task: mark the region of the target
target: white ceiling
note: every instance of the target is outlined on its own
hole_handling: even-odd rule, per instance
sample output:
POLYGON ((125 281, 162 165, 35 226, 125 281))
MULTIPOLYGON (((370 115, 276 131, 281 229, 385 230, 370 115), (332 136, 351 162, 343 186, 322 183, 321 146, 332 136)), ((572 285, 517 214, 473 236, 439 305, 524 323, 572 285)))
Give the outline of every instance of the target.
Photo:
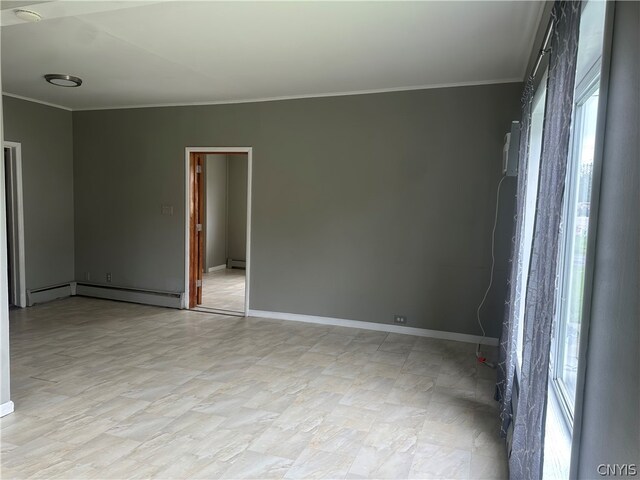
POLYGON ((1 38, 2 82, 4 92, 74 109, 113 108, 128 106, 226 102, 432 87, 522 80, 543 6, 543 2, 509 1, 487 2, 336 2, 74 1, 24 2, 3 2, 1 38), (85 80, 80 88, 59 88, 46 83, 42 76, 47 73, 69 73, 85 80), (36 11, 44 17, 39 23, 26 23, 16 18, 12 10, 18 6, 36 11))

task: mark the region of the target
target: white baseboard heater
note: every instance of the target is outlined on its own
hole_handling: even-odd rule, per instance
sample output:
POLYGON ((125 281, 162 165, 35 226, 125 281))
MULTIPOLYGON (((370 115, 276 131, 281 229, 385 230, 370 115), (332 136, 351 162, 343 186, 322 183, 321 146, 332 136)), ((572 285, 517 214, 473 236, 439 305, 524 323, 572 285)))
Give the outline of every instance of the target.
POLYGON ((67 283, 59 284, 33 289, 27 289, 27 306, 34 306, 32 305, 48 302, 54 300, 71 296, 75 294, 75 282, 71 282, 67 283))
POLYGON ((183 298, 182 300, 183 293, 157 291, 115 286, 85 283, 77 283, 76 290, 77 295, 82 296, 144 304, 164 307, 177 308, 182 308, 183 298))
POLYGON ((246 267, 246 261, 244 260, 235 260, 230 258, 228 259, 227 260, 227 268, 240 268, 245 269, 246 267))

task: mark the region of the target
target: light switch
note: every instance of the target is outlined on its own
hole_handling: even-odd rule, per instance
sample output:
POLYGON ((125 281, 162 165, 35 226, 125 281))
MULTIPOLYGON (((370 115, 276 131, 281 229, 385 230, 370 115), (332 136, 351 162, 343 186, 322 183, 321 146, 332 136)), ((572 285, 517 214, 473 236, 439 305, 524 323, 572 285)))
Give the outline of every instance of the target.
POLYGON ((162 215, 169 215, 169 216, 173 215, 173 206, 171 205, 162 205, 161 210, 162 215))

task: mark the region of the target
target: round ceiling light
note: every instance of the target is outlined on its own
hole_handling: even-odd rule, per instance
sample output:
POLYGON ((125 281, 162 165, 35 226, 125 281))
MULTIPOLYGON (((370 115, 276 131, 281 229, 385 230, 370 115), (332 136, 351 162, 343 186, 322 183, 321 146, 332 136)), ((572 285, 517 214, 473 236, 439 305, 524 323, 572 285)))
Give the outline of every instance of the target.
POLYGON ((18 9, 14 10, 14 14, 20 19, 27 22, 37 22, 42 19, 41 15, 33 11, 24 9, 18 9))
POLYGON ((70 75, 64 74, 48 74, 43 77, 47 80, 46 81, 52 84, 57 86, 70 87, 78 87, 82 84, 82 80, 78 77, 70 75))

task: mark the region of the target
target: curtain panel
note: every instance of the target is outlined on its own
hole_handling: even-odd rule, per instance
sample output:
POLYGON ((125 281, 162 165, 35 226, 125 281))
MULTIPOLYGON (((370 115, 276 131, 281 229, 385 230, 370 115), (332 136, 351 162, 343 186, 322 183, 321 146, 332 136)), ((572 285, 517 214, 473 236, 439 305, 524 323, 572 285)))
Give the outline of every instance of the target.
MULTIPOLYGON (((517 306, 519 301, 525 301, 523 351, 518 400, 509 466, 510 478, 516 480, 537 480, 542 478, 543 466, 544 435, 552 325, 556 302, 558 257, 562 208, 572 116, 579 27, 582 2, 556 1, 552 11, 553 32, 551 39, 546 101, 537 199, 530 266, 524 296, 518 291, 517 281, 521 260, 515 252, 512 265, 510 304, 501 343, 502 357, 498 387, 503 403, 501 410, 504 432, 511 418, 510 408, 516 352, 517 320, 517 306)), ((530 99, 525 111, 523 126, 529 127, 530 99)), ((521 159, 526 164, 527 144, 521 147, 521 159)), ((514 251, 518 252, 520 228, 517 228, 514 251)), ((522 223, 522 211, 518 209, 518 224, 522 223)), ((523 192, 519 190, 519 205, 523 202, 523 192)))
POLYGON ((522 241, 528 165, 529 138, 532 104, 534 95, 533 78, 528 79, 522 98, 522 112, 520 126, 520 142, 518 156, 518 176, 516 192, 516 202, 514 220, 514 234, 512 238, 510 262, 511 266, 510 275, 508 280, 506 297, 507 299, 499 347, 499 357, 497 368, 496 400, 500 401, 501 436, 505 438, 512 419, 512 399, 516 361, 518 326, 517 322, 520 305, 522 288, 521 281, 523 269, 520 245, 522 241))

